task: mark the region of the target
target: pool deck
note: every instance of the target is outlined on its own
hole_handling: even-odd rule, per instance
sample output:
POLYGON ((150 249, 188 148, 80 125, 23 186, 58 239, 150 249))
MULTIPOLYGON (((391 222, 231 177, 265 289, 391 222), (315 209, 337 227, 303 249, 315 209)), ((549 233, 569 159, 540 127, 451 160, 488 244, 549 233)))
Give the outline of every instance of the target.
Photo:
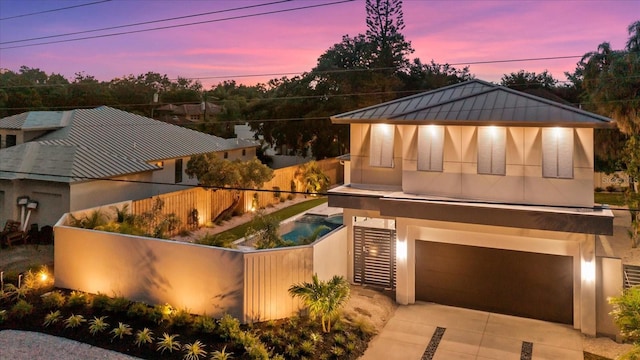
POLYGON ((343 213, 343 208, 331 207, 329 207, 327 203, 324 203, 305 212, 304 214, 309 214, 314 215, 325 216, 327 217, 340 214, 343 213))

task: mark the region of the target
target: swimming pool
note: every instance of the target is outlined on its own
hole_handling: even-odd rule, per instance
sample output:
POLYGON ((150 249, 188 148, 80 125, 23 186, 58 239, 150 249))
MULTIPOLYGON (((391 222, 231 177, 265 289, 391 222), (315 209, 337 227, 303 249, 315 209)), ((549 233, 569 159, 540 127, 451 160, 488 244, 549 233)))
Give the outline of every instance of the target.
POLYGON ((290 223, 281 225, 283 234, 281 236, 284 240, 289 241, 297 242, 302 238, 310 237, 318 228, 323 227, 319 232, 318 238, 323 236, 343 225, 343 215, 339 214, 330 216, 317 215, 311 214, 306 214, 290 223))

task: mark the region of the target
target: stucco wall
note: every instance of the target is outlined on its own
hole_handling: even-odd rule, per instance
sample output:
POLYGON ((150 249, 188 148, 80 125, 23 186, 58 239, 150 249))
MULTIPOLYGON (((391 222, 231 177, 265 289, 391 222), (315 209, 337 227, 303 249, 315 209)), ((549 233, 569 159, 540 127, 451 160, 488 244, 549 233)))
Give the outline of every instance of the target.
MULTIPOLYGON (((70 200, 68 184, 29 180, 0 180, 0 192, 4 195, 0 197, 2 203, 0 206, 0 220, 5 220, 9 219, 19 221, 21 216, 21 208, 17 204, 17 198, 23 196, 28 196, 31 200, 38 201, 38 208, 31 213, 28 224, 38 224, 39 226, 55 224, 63 213, 69 211, 69 204, 70 200)), ((0 221, 0 226, 4 226, 4 221, 0 221)))
POLYGON ((347 231, 347 227, 342 227, 332 232, 321 240, 313 243, 313 257, 314 271, 320 280, 329 280, 336 275, 347 278, 348 274, 347 267, 348 250, 347 231))
MULTIPOLYGON (((140 199, 152 196, 152 187, 147 183, 152 180, 150 172, 120 177, 109 180, 101 180, 73 183, 71 186, 71 202, 69 211, 75 211, 119 202, 123 201, 140 199)), ((65 212, 58 214, 58 219, 61 215, 65 212)))
POLYGON ((109 295, 120 295, 130 299, 155 304, 168 303, 177 308, 186 308, 195 313, 219 316, 228 313, 236 317, 242 318, 242 310, 244 280, 243 275, 243 253, 236 251, 212 247, 146 238, 60 226, 56 226, 54 259, 55 263, 55 287, 74 289, 92 293, 100 292, 109 295))
MULTIPOLYGON (((574 150, 573 163, 574 177, 570 179, 544 178, 542 174, 542 128, 507 128, 506 149, 506 175, 494 175, 478 174, 477 127, 469 126, 449 126, 445 128, 443 172, 417 171, 417 126, 403 125, 398 127, 402 135, 395 138, 396 143, 402 141, 402 189, 406 193, 432 195, 471 199, 534 204, 581 206, 593 206, 593 129, 574 129, 574 150)), ((369 176, 363 176, 358 183, 377 184, 379 181, 369 176)), ((362 173, 362 162, 354 162, 352 166, 352 174, 362 173)), ((369 150, 364 146, 355 148, 362 154, 369 150)), ((352 144, 362 139, 352 137, 352 144)), ((352 125, 353 129, 364 125, 352 125)))

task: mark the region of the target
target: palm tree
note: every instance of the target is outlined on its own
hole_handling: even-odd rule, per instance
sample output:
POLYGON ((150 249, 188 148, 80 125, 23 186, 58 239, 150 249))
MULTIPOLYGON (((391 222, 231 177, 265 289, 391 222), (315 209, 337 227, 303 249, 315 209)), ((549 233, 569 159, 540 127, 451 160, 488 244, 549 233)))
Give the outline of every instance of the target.
POLYGON ((335 316, 349 297, 350 289, 348 282, 341 276, 334 276, 330 281, 320 281, 315 273, 312 278, 312 282, 305 282, 293 285, 289 288, 289 292, 292 297, 299 297, 307 307, 311 317, 315 318, 320 316, 323 330, 326 333, 331 331, 331 318, 335 316))
POLYGON ((626 49, 631 52, 632 51, 640 51, 640 21, 637 21, 629 25, 628 30, 629 38, 626 44, 626 49))

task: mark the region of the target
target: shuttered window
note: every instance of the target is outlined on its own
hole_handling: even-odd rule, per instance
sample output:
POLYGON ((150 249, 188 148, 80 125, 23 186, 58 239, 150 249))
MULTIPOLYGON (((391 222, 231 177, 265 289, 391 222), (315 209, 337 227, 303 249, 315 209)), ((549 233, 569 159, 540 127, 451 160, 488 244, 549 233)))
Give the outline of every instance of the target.
POLYGON ((487 127, 478 127, 478 139, 477 143, 478 149, 478 159, 477 170, 479 174, 506 175, 506 128, 500 127, 489 126, 487 127))
POLYGON ((428 125, 427 126, 418 126, 418 151, 417 158, 418 160, 417 169, 421 171, 443 171, 443 158, 444 136, 444 126, 428 125))
POLYGON ((552 178, 564 178, 569 179, 573 178, 573 163, 574 141, 574 134, 572 128, 544 128, 542 131, 542 159, 543 177, 552 178))
POLYGON ((371 124, 370 149, 370 166, 379 167, 393 167, 393 156, 394 134, 394 126, 386 124, 371 124))

